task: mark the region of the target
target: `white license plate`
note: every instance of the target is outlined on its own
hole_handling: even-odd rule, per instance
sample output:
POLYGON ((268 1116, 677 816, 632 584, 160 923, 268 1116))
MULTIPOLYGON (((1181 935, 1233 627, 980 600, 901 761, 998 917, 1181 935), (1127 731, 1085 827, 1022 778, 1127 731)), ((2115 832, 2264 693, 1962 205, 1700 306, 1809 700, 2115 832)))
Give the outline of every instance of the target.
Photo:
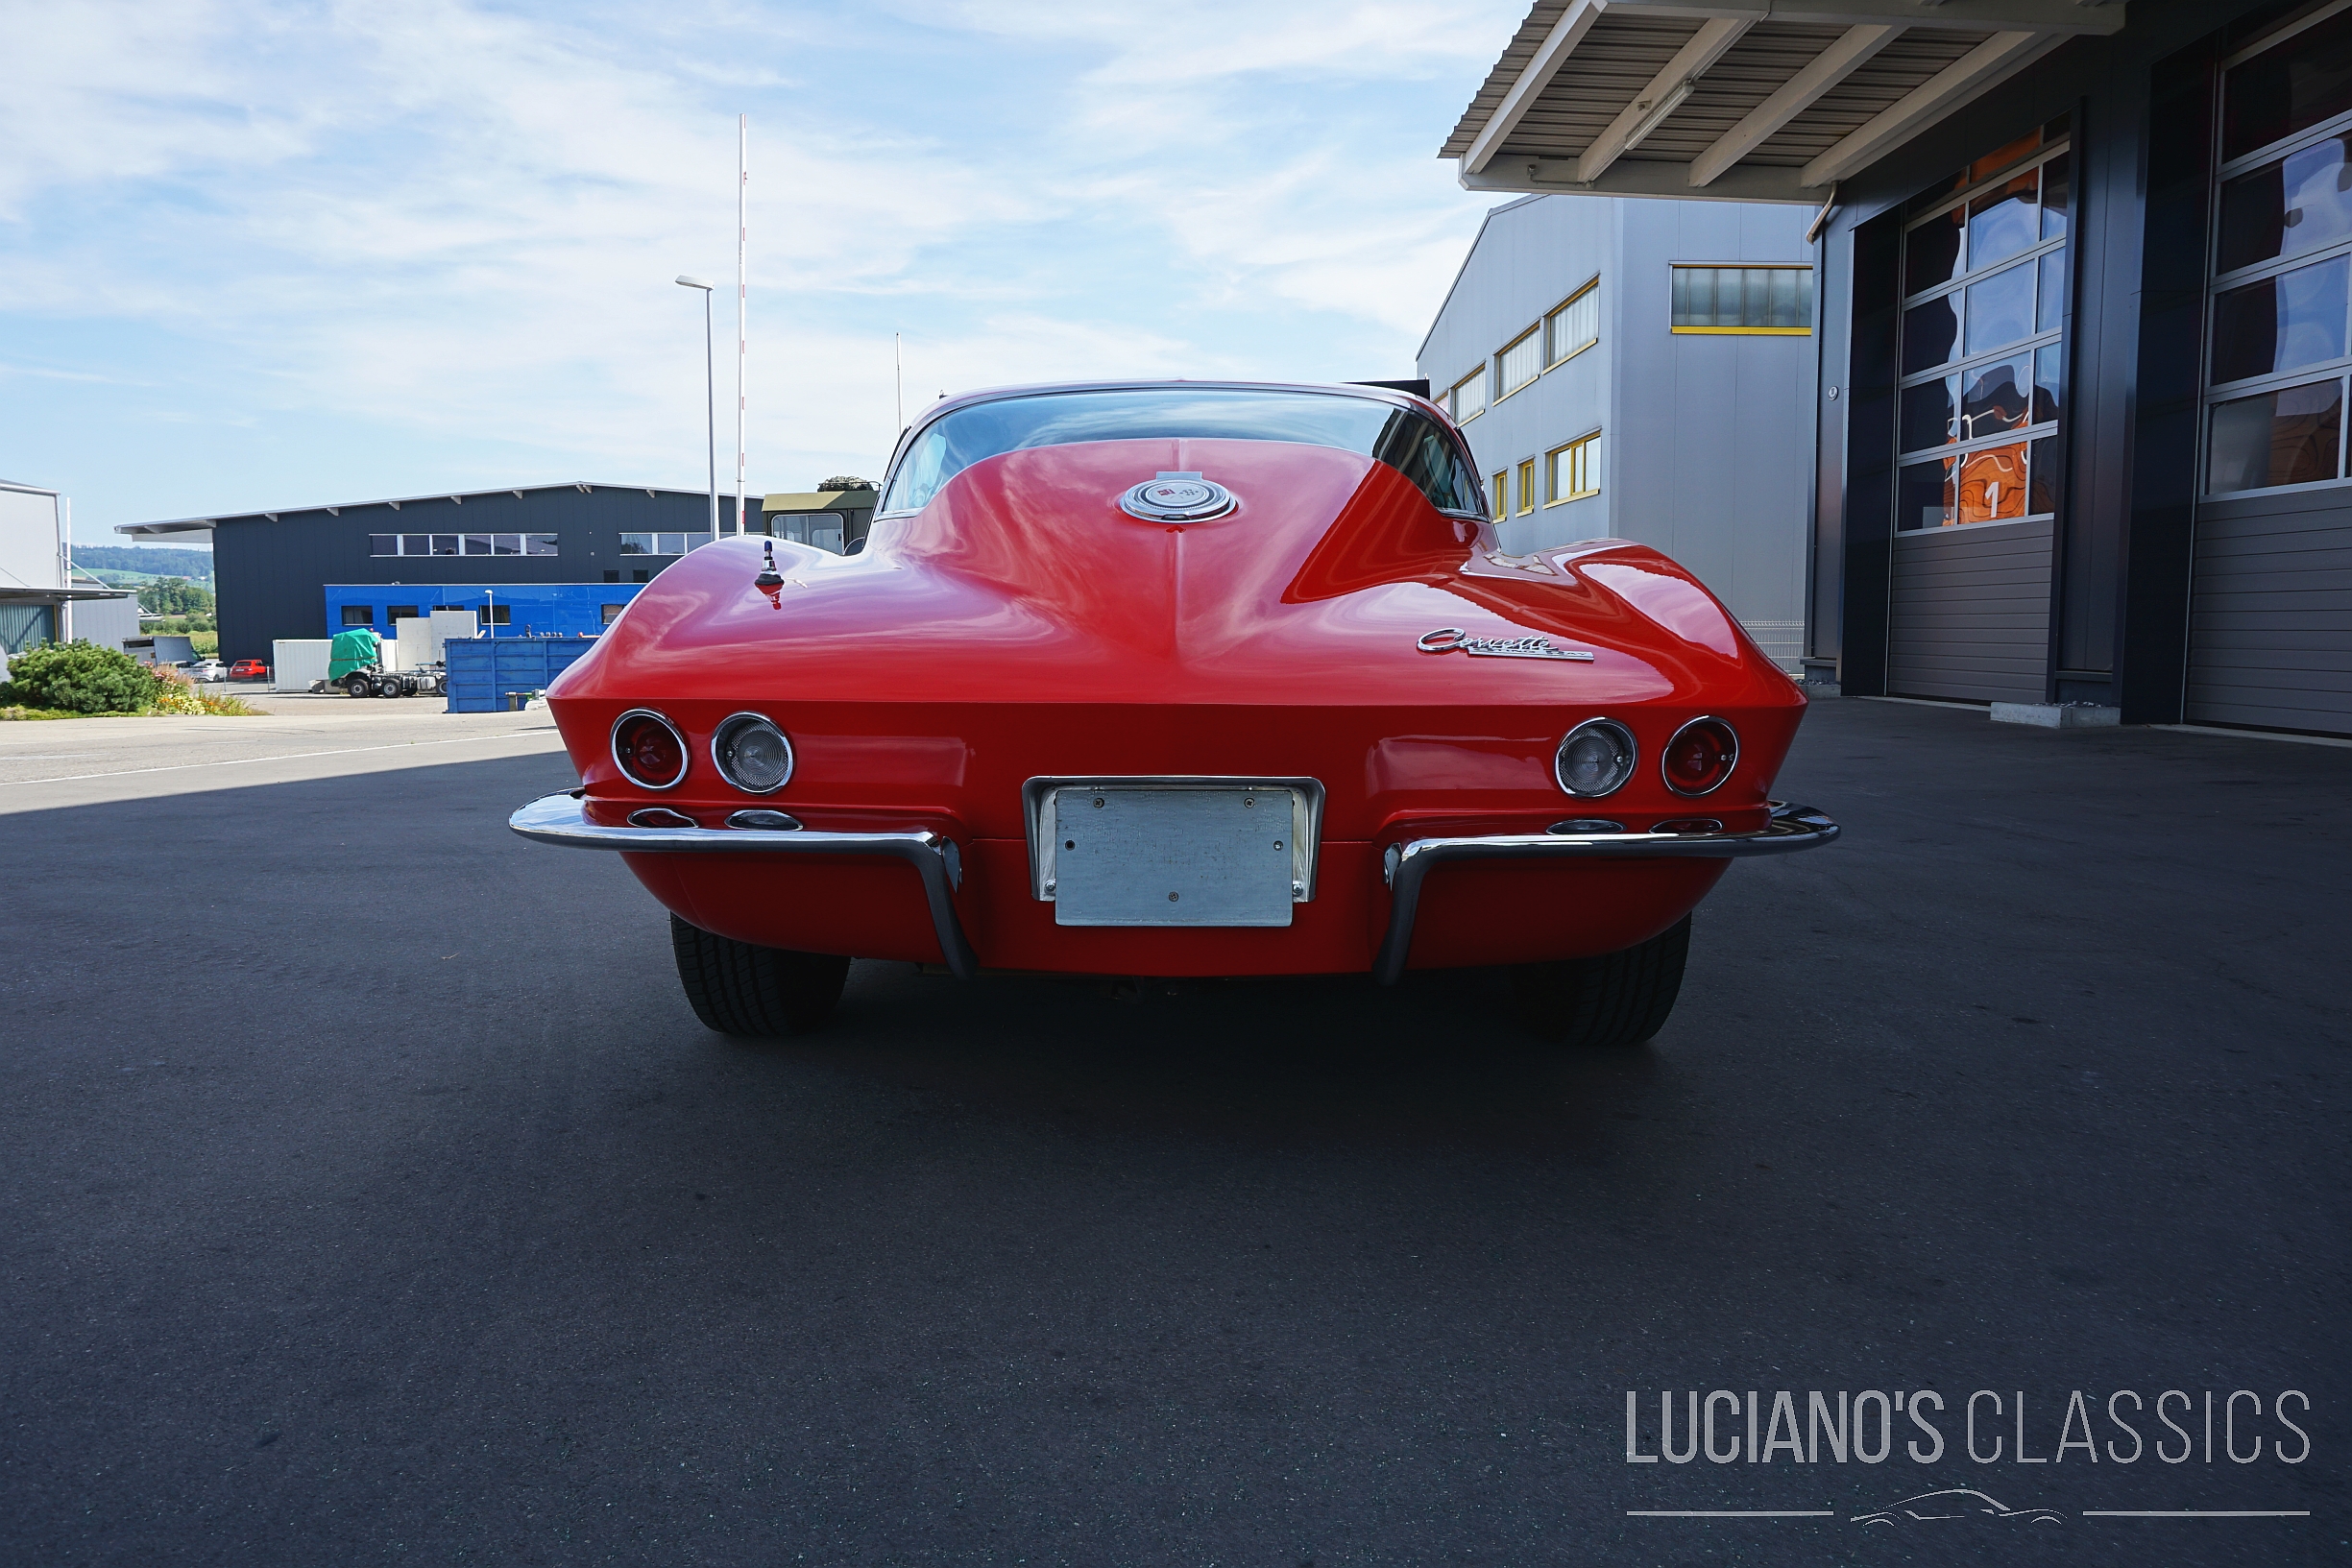
POLYGON ((1101 786, 1054 790, 1037 827, 1050 837, 1055 924, 1073 927, 1287 927, 1292 921, 1301 812, 1288 788, 1101 786))

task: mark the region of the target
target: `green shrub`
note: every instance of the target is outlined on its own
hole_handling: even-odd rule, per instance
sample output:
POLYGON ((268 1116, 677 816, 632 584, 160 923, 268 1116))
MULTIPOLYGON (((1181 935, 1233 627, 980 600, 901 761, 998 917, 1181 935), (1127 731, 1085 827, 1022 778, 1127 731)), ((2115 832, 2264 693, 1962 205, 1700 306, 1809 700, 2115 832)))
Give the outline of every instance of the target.
POLYGON ((54 644, 12 657, 9 668, 10 686, 29 705, 87 714, 141 712, 153 703, 158 687, 155 676, 126 653, 81 640, 63 644, 54 644))

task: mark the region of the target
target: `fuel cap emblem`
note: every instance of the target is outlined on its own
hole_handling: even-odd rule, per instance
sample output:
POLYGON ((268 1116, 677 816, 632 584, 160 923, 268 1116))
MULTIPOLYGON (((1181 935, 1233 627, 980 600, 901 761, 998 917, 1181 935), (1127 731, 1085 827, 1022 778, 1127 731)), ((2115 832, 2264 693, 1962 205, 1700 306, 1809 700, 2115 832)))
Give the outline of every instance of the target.
POLYGON ((1204 479, 1200 472, 1159 472, 1153 480, 1131 487, 1120 498, 1121 509, 1140 519, 1163 522, 1183 522, 1203 520, 1224 515, 1237 505, 1237 499, 1224 487, 1204 479))

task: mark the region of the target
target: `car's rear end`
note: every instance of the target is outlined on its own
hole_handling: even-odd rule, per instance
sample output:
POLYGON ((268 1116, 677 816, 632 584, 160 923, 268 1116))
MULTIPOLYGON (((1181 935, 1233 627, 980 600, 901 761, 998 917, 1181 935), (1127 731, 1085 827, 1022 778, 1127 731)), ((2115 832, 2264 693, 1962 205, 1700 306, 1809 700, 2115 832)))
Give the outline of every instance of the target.
POLYGON ((666 572, 549 694, 585 788, 520 828, 543 837, 620 848, 644 884, 693 929, 752 947, 1009 970, 1162 976, 1337 973, 1579 959, 1635 948, 1676 927, 1734 857, 1815 843, 1835 829, 1773 813, 1767 794, 1804 701, 1699 585, 1654 552, 1614 540, 1506 558, 1463 506, 1449 517, 1404 467, 1328 445, 1209 436, 1075 440, 1004 450, 955 468, 914 507, 885 504, 866 552, 845 560, 792 546, 736 540, 698 551, 666 572))

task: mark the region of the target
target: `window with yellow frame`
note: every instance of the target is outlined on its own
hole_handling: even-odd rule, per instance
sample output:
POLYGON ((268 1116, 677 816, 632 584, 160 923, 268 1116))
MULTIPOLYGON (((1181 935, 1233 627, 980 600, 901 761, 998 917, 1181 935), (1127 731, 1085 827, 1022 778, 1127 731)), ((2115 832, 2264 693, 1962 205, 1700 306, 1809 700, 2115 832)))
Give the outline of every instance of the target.
POLYGON ((1599 279, 1597 276, 1544 317, 1546 368, 1562 363, 1597 341, 1599 333, 1599 279))
POLYGON ((1498 524, 1506 520, 1508 514, 1509 485, 1509 471, 1505 470, 1493 473, 1491 481, 1492 520, 1498 524))
POLYGON ((1808 335, 1812 330, 1813 304, 1812 269, 1806 265, 1746 265, 1672 263, 1671 331, 1678 334, 1756 335, 1808 335))
POLYGON ((1601 486, 1601 435, 1596 431, 1551 450, 1545 454, 1547 505, 1581 499, 1598 494, 1601 486))
POLYGON ((1517 515, 1524 516, 1532 514, 1537 504, 1535 492, 1537 464, 1535 459, 1531 458, 1519 463, 1517 467, 1517 515))

